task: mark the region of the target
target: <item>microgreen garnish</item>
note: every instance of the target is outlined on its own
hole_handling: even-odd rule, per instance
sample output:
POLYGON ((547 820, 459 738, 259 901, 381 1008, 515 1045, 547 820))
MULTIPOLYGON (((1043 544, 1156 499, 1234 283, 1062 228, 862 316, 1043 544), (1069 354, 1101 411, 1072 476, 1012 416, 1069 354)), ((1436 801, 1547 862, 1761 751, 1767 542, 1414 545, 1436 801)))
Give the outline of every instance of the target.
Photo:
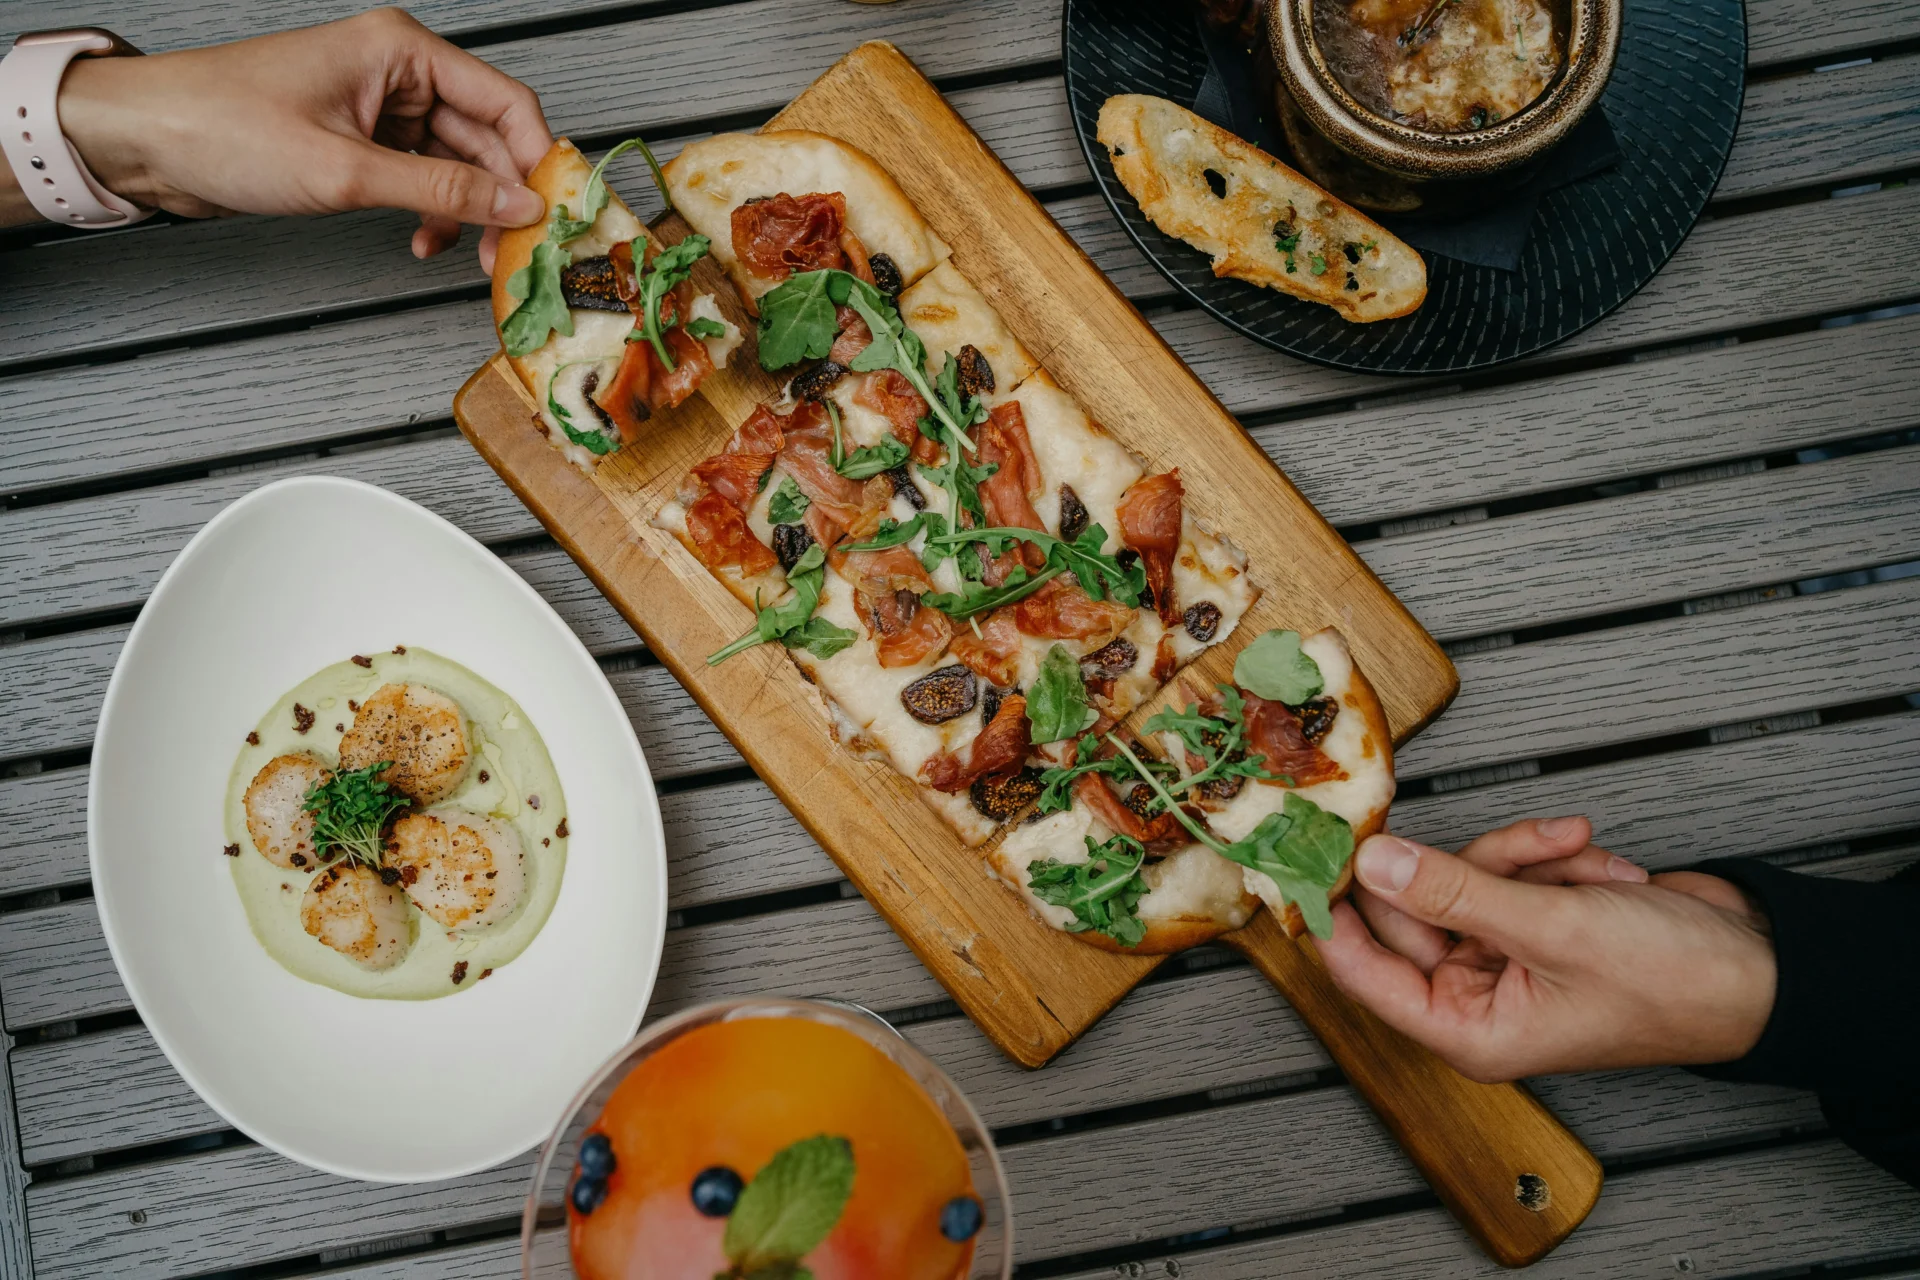
POLYGON ((1323 256, 1317 253, 1309 256, 1311 273, 1317 277, 1325 274, 1328 269, 1327 264, 1323 256))
POLYGON ((1276 249, 1285 255, 1285 265, 1288 273, 1295 273, 1296 267, 1293 252, 1297 249, 1301 235, 1296 229, 1285 236, 1276 239, 1276 249))
POLYGON ((800 1263, 805 1254, 822 1244, 837 1224, 853 1191, 856 1169, 851 1144, 845 1137, 822 1134, 792 1143, 775 1154, 742 1189, 727 1221, 721 1245, 730 1266, 714 1280, 811 1280, 811 1272, 800 1263))
POLYGON ((784 476, 769 503, 767 516, 769 523, 776 525, 794 523, 801 520, 810 505, 810 499, 800 489, 791 476, 784 476))
POLYGON ((1027 692, 1027 709, 1032 744, 1038 745, 1066 739, 1081 733, 1096 721, 1099 713, 1090 705, 1078 659, 1062 645, 1056 643, 1049 650, 1027 692))
POLYGON ((1116 735, 1108 734, 1107 741, 1132 762, 1164 808, 1197 840, 1225 858, 1270 876, 1284 900, 1297 906, 1304 921, 1317 938, 1331 937, 1332 925, 1328 895, 1355 848, 1350 824, 1294 792, 1286 793, 1281 812, 1267 814, 1245 838, 1228 845, 1207 831, 1179 806, 1165 786, 1116 735))
POLYGON ((786 576, 793 593, 783 602, 759 607, 754 628, 706 658, 707 665, 713 666, 759 644, 777 640, 791 648, 803 648, 818 658, 827 659, 855 642, 857 633, 813 616, 824 586, 825 553, 816 541, 800 556, 786 576))
POLYGON ((382 761, 361 769, 342 771, 306 791, 303 808, 314 815, 314 848, 324 861, 343 855, 377 869, 383 858, 382 832, 389 817, 409 804, 409 799, 376 776, 393 765, 391 761, 382 761))
POLYGON ((1084 863, 1066 863, 1050 858, 1038 860, 1028 867, 1029 887, 1042 902, 1071 909, 1074 918, 1065 925, 1069 932, 1091 931, 1103 934, 1123 946, 1133 947, 1143 940, 1147 929, 1136 913, 1139 899, 1149 892, 1140 875, 1146 852, 1141 842, 1118 833, 1102 844, 1086 837, 1088 856, 1084 863))
POLYGON ((1298 707, 1323 691, 1325 679, 1317 663, 1302 651, 1302 638, 1297 631, 1274 629, 1261 634, 1237 656, 1234 668, 1234 680, 1236 684, 1261 698, 1298 707))

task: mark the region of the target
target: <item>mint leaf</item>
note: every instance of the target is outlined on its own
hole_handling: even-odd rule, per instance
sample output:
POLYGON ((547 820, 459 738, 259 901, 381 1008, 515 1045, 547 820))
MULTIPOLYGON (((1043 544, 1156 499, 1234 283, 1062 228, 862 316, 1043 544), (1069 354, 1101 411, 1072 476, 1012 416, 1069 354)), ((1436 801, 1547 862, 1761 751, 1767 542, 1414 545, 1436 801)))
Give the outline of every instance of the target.
POLYGON ((500 326, 504 349, 512 356, 525 356, 545 344, 551 331, 570 337, 575 330, 561 285, 561 273, 571 262, 570 255, 558 244, 549 239, 535 245, 528 264, 509 276, 506 288, 508 295, 522 301, 500 326))
POLYGON ((836 465, 837 472, 848 479, 863 480, 893 469, 905 461, 909 455, 909 449, 896 438, 888 435, 875 445, 858 448, 836 465))
POLYGON ((1087 836, 1088 859, 1082 863, 1064 863, 1051 858, 1036 861, 1028 867, 1029 887, 1042 902, 1071 909, 1075 917, 1065 926, 1069 932, 1091 931, 1101 933, 1123 946, 1135 946, 1145 938, 1146 927, 1136 913, 1138 900, 1149 892, 1140 875, 1146 851, 1137 840, 1117 834, 1101 845, 1087 836))
POLYGON ((784 476, 769 503, 768 521, 775 525, 795 523, 801 520, 812 502, 799 488, 791 475, 784 476))
POLYGON ((1324 689, 1324 678, 1316 662, 1302 651, 1300 633, 1290 630, 1269 630, 1258 637, 1237 655, 1233 675, 1236 684, 1262 698, 1295 706, 1305 703, 1324 689))
POLYGON ((1089 728, 1099 715, 1089 703, 1078 660, 1062 645, 1056 643, 1049 650, 1027 692, 1027 707, 1032 744, 1039 745, 1069 738, 1089 728))
POLYGON ((827 1238, 838 1221, 852 1192, 856 1171, 851 1145, 847 1138, 823 1134, 796 1142, 777 1152, 743 1189, 725 1227, 722 1249, 737 1274, 794 1264, 827 1238))
POLYGON ((1285 900, 1297 905, 1308 928, 1319 938, 1331 937, 1332 925, 1328 895, 1354 851, 1353 830, 1346 820, 1294 792, 1286 793, 1281 813, 1267 815, 1247 837, 1219 850, 1224 857, 1272 877, 1285 900))

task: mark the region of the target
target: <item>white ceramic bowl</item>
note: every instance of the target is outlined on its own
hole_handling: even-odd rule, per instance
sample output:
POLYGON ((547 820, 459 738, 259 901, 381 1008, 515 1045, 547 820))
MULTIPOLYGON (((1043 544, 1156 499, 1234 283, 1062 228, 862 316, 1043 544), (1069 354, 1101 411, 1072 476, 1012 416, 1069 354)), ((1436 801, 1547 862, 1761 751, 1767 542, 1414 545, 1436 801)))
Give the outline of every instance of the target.
POLYGON ((655 979, 664 939, 666 893, 663 831, 651 778, 627 717, 599 667, 551 607, 479 543, 421 507, 377 488, 337 478, 298 478, 268 485, 231 504, 199 532, 165 573, 134 627, 109 684, 92 755, 88 819, 92 878, 105 937, 136 1010, 180 1074, 228 1122, 269 1148, 326 1172, 378 1181, 427 1181, 482 1170, 537 1145, 552 1129, 583 1081, 634 1034, 655 979), (359 999, 293 977, 252 936, 222 851, 222 802, 237 749, 260 715, 294 684, 347 654, 422 646, 465 665, 515 699, 544 736, 567 798, 571 845, 560 895, 548 923, 522 955, 470 989, 424 1003, 359 999))

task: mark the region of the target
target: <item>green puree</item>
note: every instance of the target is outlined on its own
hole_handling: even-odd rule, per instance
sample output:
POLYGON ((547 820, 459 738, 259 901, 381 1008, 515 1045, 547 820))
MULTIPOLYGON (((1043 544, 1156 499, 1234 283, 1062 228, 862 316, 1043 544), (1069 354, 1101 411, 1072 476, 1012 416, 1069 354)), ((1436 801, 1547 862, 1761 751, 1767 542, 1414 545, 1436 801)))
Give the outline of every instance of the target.
POLYGON ((523 951, 545 923, 557 897, 565 866, 567 839, 555 834, 567 812, 560 783, 539 733, 512 699, 465 667, 428 651, 410 647, 406 652, 371 655, 371 669, 345 660, 322 669, 285 694, 256 726, 259 745, 243 745, 230 776, 225 815, 226 839, 241 848, 230 869, 255 937, 274 959, 296 976, 362 998, 427 1000, 474 987, 483 971, 505 965, 523 951), (388 682, 421 684, 454 699, 463 709, 472 759, 460 789, 434 809, 465 809, 511 822, 528 853, 529 895, 514 916, 486 928, 453 935, 411 907, 412 943, 403 960, 385 971, 371 971, 309 937, 300 921, 300 907, 312 873, 276 867, 255 849, 245 826, 244 795, 257 771, 277 755, 305 752, 334 768, 343 731, 353 724, 347 701, 361 702, 388 682), (299 733, 293 709, 296 703, 314 713, 310 731, 299 733), (464 981, 455 985, 451 975, 458 962, 467 962, 464 981))

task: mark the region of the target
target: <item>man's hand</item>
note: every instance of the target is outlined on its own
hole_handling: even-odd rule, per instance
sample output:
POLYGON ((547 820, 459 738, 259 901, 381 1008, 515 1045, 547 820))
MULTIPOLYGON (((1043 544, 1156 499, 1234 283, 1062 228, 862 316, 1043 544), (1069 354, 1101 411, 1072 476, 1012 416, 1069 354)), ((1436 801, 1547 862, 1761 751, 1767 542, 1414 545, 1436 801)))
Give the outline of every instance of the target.
MULTIPOLYGON (((462 223, 494 227, 530 225, 545 215, 542 198, 521 183, 552 142, 538 99, 531 89, 436 36, 401 10, 385 8, 335 23, 213 47, 144 57, 76 59, 65 75, 58 104, 63 130, 101 183, 124 198, 195 218, 228 213, 319 214, 382 206, 409 209, 423 216, 411 246, 418 257, 430 256, 456 243, 462 223)), ((490 271, 495 230, 482 240, 482 264, 490 271)))
POLYGON ((1591 827, 1583 817, 1524 821, 1480 837, 1455 856, 1385 835, 1370 837, 1356 854, 1354 894, 1334 910, 1335 933, 1318 947, 1336 983, 1394 1027, 1427 1046, 1465 1075, 1483 1082, 1554 1072, 1658 1064, 1702 1064, 1739 1058, 1754 1046, 1766 1025, 1774 1001, 1776 970, 1766 923, 1734 885, 1694 872, 1654 876, 1590 843, 1591 827))

